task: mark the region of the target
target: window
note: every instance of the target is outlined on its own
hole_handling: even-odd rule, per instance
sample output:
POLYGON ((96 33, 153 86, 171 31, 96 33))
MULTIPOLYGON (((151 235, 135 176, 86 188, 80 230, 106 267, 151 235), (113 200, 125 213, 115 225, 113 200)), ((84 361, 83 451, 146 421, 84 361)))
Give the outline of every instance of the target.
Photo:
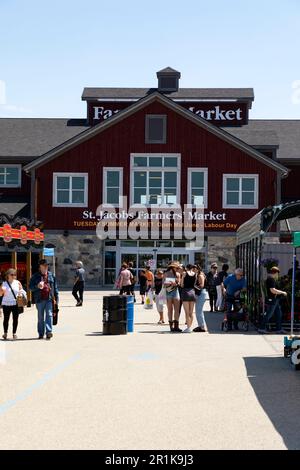
POLYGON ((188 168, 188 203, 190 204, 207 207, 208 202, 207 201, 207 178, 208 172, 207 168, 188 168))
POLYGON ((154 144, 158 143, 162 144, 166 143, 166 129, 167 115, 146 115, 145 120, 145 142, 147 143, 154 144))
POLYGON ((105 167, 103 170, 103 204, 111 204, 115 206, 119 206, 119 197, 123 195, 123 168, 116 168, 105 167))
POLYGON ((0 187, 20 187, 21 185, 21 165, 6 165, 4 166, 0 165, 0 187))
POLYGON ((68 206, 77 207, 86 207, 88 203, 88 173, 54 173, 53 176, 53 206, 64 207, 68 206))
POLYGON ((223 208, 258 208, 258 175, 228 175, 224 174, 223 177, 223 208))
POLYGON ((131 189, 131 204, 157 205, 164 204, 169 204, 171 205, 179 203, 180 199, 179 189, 180 177, 180 155, 144 154, 133 154, 131 162, 131 189))

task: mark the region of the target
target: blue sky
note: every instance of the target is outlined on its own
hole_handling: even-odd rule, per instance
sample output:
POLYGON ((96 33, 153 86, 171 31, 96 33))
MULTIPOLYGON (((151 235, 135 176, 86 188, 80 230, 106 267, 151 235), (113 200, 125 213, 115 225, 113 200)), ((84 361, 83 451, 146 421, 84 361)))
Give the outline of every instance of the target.
POLYGON ((209 2, 202 0, 153 0, 149 1, 125 0, 91 0, 84 2, 77 0, 0 0, 0 117, 84 117, 86 109, 80 97, 84 86, 135 86, 139 87, 156 86, 156 71, 168 65, 181 71, 182 77, 180 83, 182 87, 254 87, 255 99, 250 118, 300 118, 300 0, 216 0, 209 2))

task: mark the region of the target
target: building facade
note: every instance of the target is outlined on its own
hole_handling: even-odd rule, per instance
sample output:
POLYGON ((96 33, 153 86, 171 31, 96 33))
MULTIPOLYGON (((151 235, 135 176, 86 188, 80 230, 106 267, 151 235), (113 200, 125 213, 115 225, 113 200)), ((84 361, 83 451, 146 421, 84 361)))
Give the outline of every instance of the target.
POLYGON ((253 89, 226 89, 180 88, 180 73, 168 68, 157 73, 158 83, 156 88, 85 88, 82 97, 87 105, 87 119, 40 119, 0 120, 0 147, 2 195, 2 203, 14 210, 30 211, 31 219, 42 221, 46 246, 55 248, 57 274, 62 285, 72 284, 74 262, 81 258, 87 269, 87 281, 89 285, 111 285, 123 261, 132 261, 139 270, 148 264, 163 268, 172 259, 184 262, 201 263, 206 269, 212 261, 228 262, 233 269, 235 262, 235 233, 238 227, 264 207, 299 197, 296 181, 299 175, 300 151, 300 121, 269 121, 248 119, 254 98, 253 89), (204 237, 202 246, 193 245, 182 229, 187 216, 186 204, 192 214, 195 206, 203 206, 202 218, 204 237), (162 204, 171 211, 171 232, 164 232, 161 225, 157 236, 151 238, 149 218, 162 204), (106 216, 105 203, 117 221, 115 237, 104 240, 96 236, 96 229, 100 220, 105 230, 106 216), (128 230, 139 208, 147 226, 144 236, 130 236, 128 230), (180 207, 176 225, 175 209, 180 207))

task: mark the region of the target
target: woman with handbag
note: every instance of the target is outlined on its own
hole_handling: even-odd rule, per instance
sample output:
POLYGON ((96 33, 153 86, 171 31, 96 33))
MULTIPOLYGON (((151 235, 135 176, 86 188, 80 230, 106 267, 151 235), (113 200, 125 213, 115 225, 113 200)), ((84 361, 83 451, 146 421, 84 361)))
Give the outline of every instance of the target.
POLYGON ((205 302, 207 297, 207 292, 205 288, 206 277, 200 266, 198 266, 198 272, 196 276, 196 281, 194 286, 196 295, 196 315, 198 326, 192 331, 197 332, 206 332, 207 328, 203 309, 204 309, 205 302))
POLYGON ((19 315, 23 310, 23 306, 26 305, 27 299, 26 293, 21 284, 17 279, 17 271, 14 269, 9 269, 6 273, 4 281, 0 288, 0 296, 3 295, 2 305, 4 318, 3 325, 4 330, 3 339, 7 341, 9 323, 10 317, 12 313, 13 319, 13 339, 16 340, 18 335, 16 335, 18 324, 19 315))

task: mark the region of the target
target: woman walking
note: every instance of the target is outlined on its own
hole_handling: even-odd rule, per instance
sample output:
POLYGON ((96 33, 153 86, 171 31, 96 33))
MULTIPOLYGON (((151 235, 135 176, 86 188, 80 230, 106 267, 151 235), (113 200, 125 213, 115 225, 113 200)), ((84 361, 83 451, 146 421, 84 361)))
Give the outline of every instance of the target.
POLYGON ((187 333, 192 333, 193 314, 196 300, 195 290, 196 274, 195 270, 196 266, 188 264, 184 273, 181 280, 182 294, 182 299, 184 311, 185 311, 187 328, 182 332, 187 333))
POLYGON ((207 292, 205 288, 206 277, 200 266, 198 266, 198 272, 196 278, 195 288, 196 300, 196 315, 198 326, 192 331, 197 332, 206 332, 207 328, 205 320, 204 311, 203 312, 205 302, 207 297, 207 292))
POLYGON ((179 328, 180 302, 180 299, 178 287, 180 283, 180 275, 177 271, 178 267, 179 267, 177 263, 172 262, 168 265, 167 270, 164 274, 163 279, 163 284, 166 289, 166 293, 169 323, 171 332, 179 332, 183 331, 179 328))
POLYGON ((144 301, 147 288, 147 280, 146 273, 145 269, 142 269, 139 274, 140 293, 141 297, 141 303, 144 304, 144 301))
POLYGON ((216 304, 217 298, 217 292, 216 285, 218 273, 217 270, 218 268, 217 263, 212 263, 210 272, 207 274, 206 281, 207 288, 209 296, 210 306, 210 312, 217 311, 218 311, 216 304))
POLYGON ((6 340, 8 335, 9 322, 11 314, 13 318, 13 339, 16 340, 18 335, 16 335, 18 326, 19 312, 17 302, 17 297, 22 294, 26 299, 26 293, 23 288, 21 283, 17 279, 17 271, 14 269, 10 269, 6 272, 5 279, 0 288, 0 296, 3 296, 2 304, 3 308, 3 314, 4 318, 3 325, 4 330, 3 339, 6 340))
POLYGON ((160 318, 159 319, 158 324, 163 324, 165 323, 164 318, 163 305, 164 304, 160 303, 159 295, 162 289, 163 285, 163 278, 164 278, 162 270, 157 270, 154 280, 155 300, 158 313, 160 318))

